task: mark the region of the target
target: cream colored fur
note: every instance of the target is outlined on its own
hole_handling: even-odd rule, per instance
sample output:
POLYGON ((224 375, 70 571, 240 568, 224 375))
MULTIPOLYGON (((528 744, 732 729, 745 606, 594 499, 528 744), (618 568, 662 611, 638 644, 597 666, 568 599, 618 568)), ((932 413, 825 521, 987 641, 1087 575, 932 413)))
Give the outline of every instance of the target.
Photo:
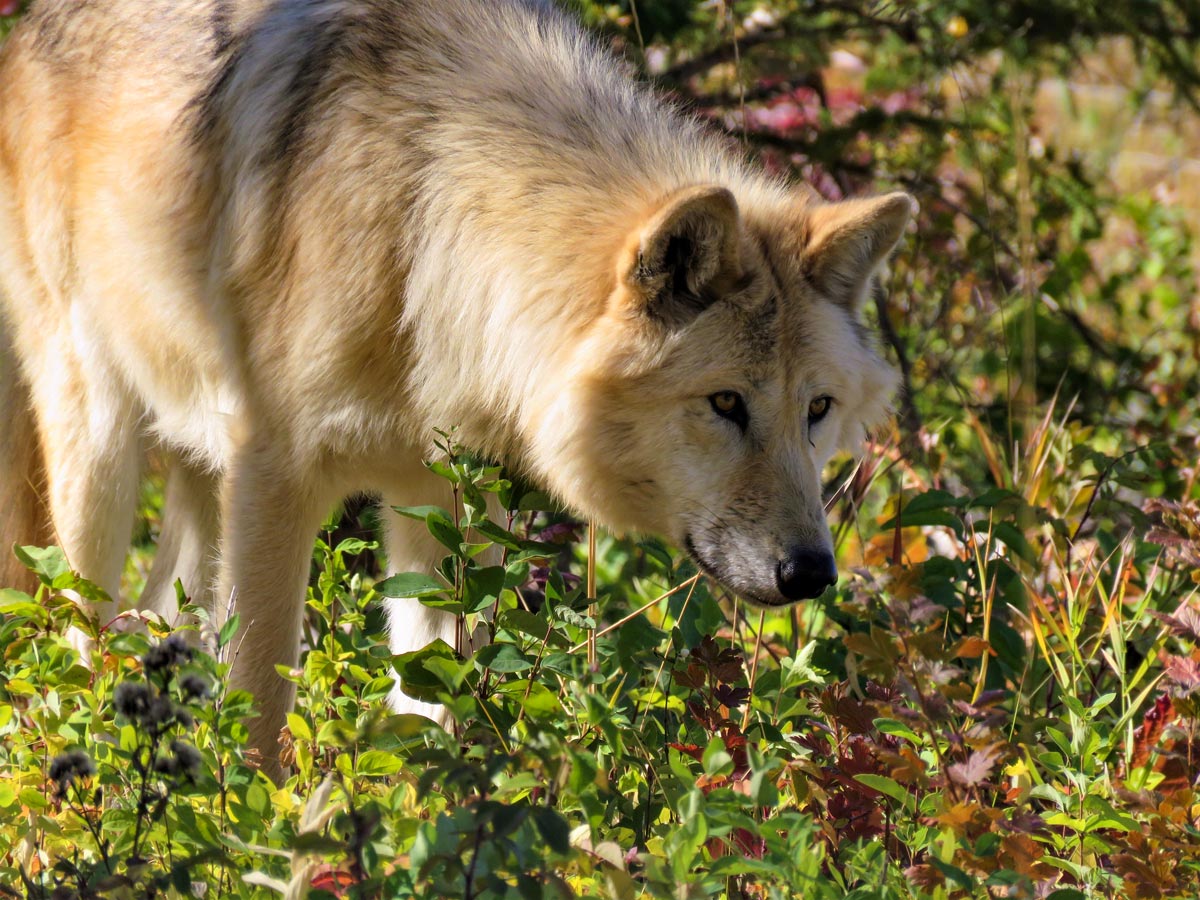
MULTIPOLYGON (((901 194, 837 205, 763 175, 703 127, 661 102, 561 13, 522 0, 298 0, 233 4, 217 0, 40 0, 0 54, 0 287, 8 331, 0 348, 0 416, 15 429, 0 444, 0 499, 21 494, 24 504, 0 535, 7 544, 41 539, 25 490, 40 484, 56 535, 74 566, 116 596, 145 444, 157 443, 172 459, 164 527, 147 601, 169 612, 174 578, 221 611, 232 601, 247 627, 233 681, 257 694, 263 713, 252 739, 269 749, 292 696, 272 666, 296 661, 311 542, 323 514, 352 490, 379 490, 388 504, 447 503, 446 488, 422 467, 436 427, 458 426, 461 440, 538 480, 579 513, 619 529, 658 531, 689 547, 707 571, 754 600, 779 604, 778 561, 798 547, 829 553, 818 479, 824 461, 883 415, 896 380, 856 323, 862 296, 909 220, 911 201, 901 194), (746 432, 715 413, 711 396, 736 390, 750 412, 746 432), (810 425, 810 402, 832 396, 829 416, 810 425), (20 357, 17 377, 4 343, 20 357)), ((398 601, 392 612, 392 648, 400 653, 448 631, 448 620, 414 602, 398 601)), ((421 525, 393 518, 387 548, 395 569, 428 569, 437 552, 421 525)))

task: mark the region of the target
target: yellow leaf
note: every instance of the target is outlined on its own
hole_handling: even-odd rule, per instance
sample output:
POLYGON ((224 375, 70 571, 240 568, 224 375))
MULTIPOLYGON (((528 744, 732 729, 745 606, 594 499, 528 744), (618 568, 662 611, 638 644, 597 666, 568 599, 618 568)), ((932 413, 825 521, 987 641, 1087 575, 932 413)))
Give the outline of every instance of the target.
POLYGON ((958 829, 967 824, 973 819, 978 808, 978 803, 958 803, 945 812, 935 818, 936 823, 954 829, 958 829))

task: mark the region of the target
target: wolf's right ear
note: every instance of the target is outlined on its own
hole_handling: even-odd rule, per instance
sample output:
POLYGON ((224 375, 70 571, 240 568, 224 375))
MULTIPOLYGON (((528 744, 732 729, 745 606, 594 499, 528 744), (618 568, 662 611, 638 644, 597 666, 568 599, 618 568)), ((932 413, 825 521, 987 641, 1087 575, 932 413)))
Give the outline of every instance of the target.
POLYGON ((895 192, 883 196, 819 205, 809 213, 809 240, 804 252, 807 269, 814 284, 830 299, 856 314, 861 308, 877 271, 899 241, 916 210, 916 201, 907 193, 895 192))
POLYGON ((714 186, 700 186, 681 190, 667 199, 656 213, 632 236, 621 261, 621 275, 630 307, 672 329, 682 327, 710 305, 719 296, 721 284, 741 278, 739 213, 734 197, 727 189, 714 186))

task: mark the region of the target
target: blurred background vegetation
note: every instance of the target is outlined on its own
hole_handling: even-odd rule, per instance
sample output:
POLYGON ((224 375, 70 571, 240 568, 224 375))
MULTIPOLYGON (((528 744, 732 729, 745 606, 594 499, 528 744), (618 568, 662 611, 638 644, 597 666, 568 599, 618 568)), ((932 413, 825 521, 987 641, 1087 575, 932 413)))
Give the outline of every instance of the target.
POLYGON ((1114 428, 1122 444, 1192 441, 1200 343, 1200 311, 1188 227, 1200 226, 1200 117, 1197 105, 1200 5, 1192 0, 957 2, 726 2, 722 0, 575 4, 590 23, 609 34, 655 83, 747 145, 773 169, 793 173, 830 200, 882 189, 906 188, 921 201, 922 212, 877 307, 884 335, 906 372, 908 391, 900 406, 905 449, 939 457, 958 453, 976 416, 1011 449, 1053 396, 1071 408, 1070 421, 1114 428))

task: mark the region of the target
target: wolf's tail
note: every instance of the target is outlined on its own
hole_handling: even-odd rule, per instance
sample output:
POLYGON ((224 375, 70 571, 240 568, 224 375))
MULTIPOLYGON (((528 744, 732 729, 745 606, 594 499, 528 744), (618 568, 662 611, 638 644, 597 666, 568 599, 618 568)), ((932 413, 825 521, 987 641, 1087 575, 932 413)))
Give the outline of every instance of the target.
POLYGON ((46 505, 41 495, 44 478, 43 462, 29 388, 21 374, 12 345, 12 332, 0 314, 0 588, 33 589, 32 575, 16 558, 12 549, 14 544, 44 544, 50 542, 51 532, 46 505))

